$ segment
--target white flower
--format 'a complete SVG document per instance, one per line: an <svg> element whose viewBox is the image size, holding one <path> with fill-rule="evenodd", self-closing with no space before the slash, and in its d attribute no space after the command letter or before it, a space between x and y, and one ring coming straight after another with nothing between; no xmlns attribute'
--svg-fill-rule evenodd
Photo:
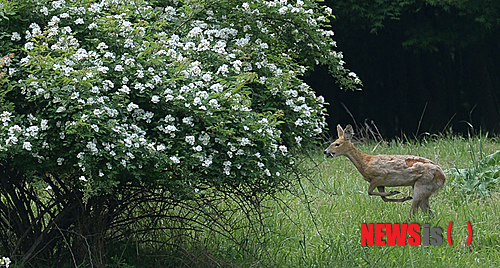
<svg viewBox="0 0 500 268"><path fill-rule="evenodd" d="M194 126L194 123L192 121L192 117L184 117L182 120L183 123L189 126Z"/></svg>
<svg viewBox="0 0 500 268"><path fill-rule="evenodd" d="M91 22L93 23L89 24L88 29L91 30L92 30L98 27L98 26L95 22Z"/></svg>
<svg viewBox="0 0 500 268"><path fill-rule="evenodd" d="M33 42L27 42L24 46L25 49L27 50L31 50L35 47L34 46Z"/></svg>
<svg viewBox="0 0 500 268"><path fill-rule="evenodd" d="M134 85L134 89L138 90L140 93L143 93L145 88L143 84L142 83L138 83Z"/></svg>
<svg viewBox="0 0 500 268"><path fill-rule="evenodd" d="M22 128L20 126L16 125L12 126L8 129L9 134L12 134L10 135L21 132L22 130Z"/></svg>
<svg viewBox="0 0 500 268"><path fill-rule="evenodd" d="M38 126L31 126L27 128L26 127L25 134L25 135L35 137L33 138L37 138L39 130Z"/></svg>
<svg viewBox="0 0 500 268"><path fill-rule="evenodd" d="M195 141L195 137L193 136L186 136L185 139L186 142L191 145L194 145Z"/></svg>
<svg viewBox="0 0 500 268"><path fill-rule="evenodd" d="M237 60L232 63L233 64L233 68L234 68L236 72L240 72L241 66L242 66L242 62L239 60Z"/></svg>
<svg viewBox="0 0 500 268"><path fill-rule="evenodd" d="M223 65L219 67L217 72L216 73L216 74L220 74L224 76L227 76L227 74L229 70L228 71L228 66L225 64L223 64Z"/></svg>
<svg viewBox="0 0 500 268"><path fill-rule="evenodd" d="M48 8L45 6L44 6L40 9L40 13L41 13L46 16L48 16Z"/></svg>
<svg viewBox="0 0 500 268"><path fill-rule="evenodd" d="M202 79L206 82L210 82L212 79L212 73L210 72L205 73L202 77Z"/></svg>
<svg viewBox="0 0 500 268"><path fill-rule="evenodd" d="M29 55L27 56L22 58L20 61L21 64L27 64L31 58Z"/></svg>
<svg viewBox="0 0 500 268"><path fill-rule="evenodd" d="M32 35L34 36L38 35L42 35L42 32L40 26L36 23L31 23L29 27L31 30L32 28Z"/></svg>
<svg viewBox="0 0 500 268"><path fill-rule="evenodd" d="M245 138L241 138L240 144L241 146L245 146L252 143L250 141L249 139L244 137Z"/></svg>
<svg viewBox="0 0 500 268"><path fill-rule="evenodd" d="M209 88L212 90L216 93L219 93L223 91L224 89L224 88L221 84L217 83L213 85Z"/></svg>
<svg viewBox="0 0 500 268"><path fill-rule="evenodd" d="M193 150L197 152L201 152L202 151L202 147L199 145L195 147L193 147Z"/></svg>
<svg viewBox="0 0 500 268"><path fill-rule="evenodd" d="M196 93L197 95L198 96L202 98L202 99L206 99L210 96L209 95L206 91L200 91Z"/></svg>
<svg viewBox="0 0 500 268"><path fill-rule="evenodd" d="M284 156L287 152L288 151L286 146L285 145L281 145L280 147L279 145L279 150L281 151Z"/></svg>
<svg viewBox="0 0 500 268"><path fill-rule="evenodd" d="M14 136L9 136L9 137L5 142L7 146L13 145L17 144L18 140L18 138Z"/></svg>
<svg viewBox="0 0 500 268"><path fill-rule="evenodd" d="M30 142L25 142L24 141L23 146L22 148L28 151L31 151L32 150L32 146Z"/></svg>
<svg viewBox="0 0 500 268"><path fill-rule="evenodd" d="M124 85L119 89L118 90L118 91L123 93L128 94L130 93L130 88L128 86Z"/></svg>
<svg viewBox="0 0 500 268"><path fill-rule="evenodd" d="M70 99L74 99L73 100L78 98L80 94L78 93L80 92L73 92L70 97Z"/></svg>
<svg viewBox="0 0 500 268"><path fill-rule="evenodd" d="M173 117L173 116L169 114L170 115L166 115L163 120L166 122L173 122L175 121L175 117Z"/></svg>
<svg viewBox="0 0 500 268"><path fill-rule="evenodd" d="M199 139L202 143L202 144L206 146L206 144L207 146L210 140L210 136L206 133L202 133L204 134L200 135Z"/></svg>
<svg viewBox="0 0 500 268"><path fill-rule="evenodd" d="M135 59L131 58L126 58L128 59L125 59L124 63L126 64L124 65L130 66L134 66L135 64Z"/></svg>
<svg viewBox="0 0 500 268"><path fill-rule="evenodd" d="M166 127L167 132L172 132L177 131L177 129L174 125L170 125Z"/></svg>
<svg viewBox="0 0 500 268"><path fill-rule="evenodd" d="M87 182L88 181L85 176L84 177L83 175L79 177L79 180L85 182Z"/></svg>
<svg viewBox="0 0 500 268"><path fill-rule="evenodd" d="M136 104L132 102L130 102L127 106L127 111L130 112L134 110L139 108L140 107Z"/></svg>
<svg viewBox="0 0 500 268"><path fill-rule="evenodd" d="M127 48L134 48L135 46L135 45L132 39L126 39L124 43L124 47Z"/></svg>
<svg viewBox="0 0 500 268"><path fill-rule="evenodd" d="M201 98L200 97L196 97L195 99L194 97L193 104L193 105L197 106L201 104Z"/></svg>
<svg viewBox="0 0 500 268"><path fill-rule="evenodd" d="M46 119L42 119L40 125L41 130L43 131L48 129L48 120Z"/></svg>
<svg viewBox="0 0 500 268"><path fill-rule="evenodd" d="M12 114L12 113L7 111L3 111L1 115L0 113L0 121L5 124L2 125L7 126L9 121L11 121L10 118Z"/></svg>
<svg viewBox="0 0 500 268"><path fill-rule="evenodd" d="M170 159L173 163L178 164L180 163L180 161L176 156L172 156L171 158L170 156Z"/></svg>
<svg viewBox="0 0 500 268"><path fill-rule="evenodd" d="M162 151L166 149L166 146L162 144L158 144L160 145L157 145L156 150L158 151Z"/></svg>
<svg viewBox="0 0 500 268"><path fill-rule="evenodd" d="M67 26L62 28L61 29L61 33L66 34L70 34L72 31L71 27Z"/></svg>
<svg viewBox="0 0 500 268"><path fill-rule="evenodd" d="M194 37L196 37L202 34L202 29L199 27L195 27L188 33L187 37L189 38Z"/></svg>
<svg viewBox="0 0 500 268"><path fill-rule="evenodd" d="M99 132L99 126L95 124L91 124L91 129L96 132Z"/></svg>
<svg viewBox="0 0 500 268"><path fill-rule="evenodd" d="M13 32L11 36L11 41L20 41L21 39L21 37L19 33L17 32Z"/></svg>
<svg viewBox="0 0 500 268"><path fill-rule="evenodd" d="M95 143L93 142L91 142L89 141L86 146L93 154L99 153L97 152L99 151Z"/></svg>
<svg viewBox="0 0 500 268"><path fill-rule="evenodd" d="M173 96L169 94L165 96L165 101L167 102L174 99L174 96Z"/></svg>
<svg viewBox="0 0 500 268"><path fill-rule="evenodd" d="M212 160L210 156L209 158L205 158L202 162L202 166L207 167L208 167L212 164Z"/></svg>
<svg viewBox="0 0 500 268"><path fill-rule="evenodd" d="M242 47L246 46L249 43L250 39L248 38L241 38L236 40L236 45Z"/></svg>
<svg viewBox="0 0 500 268"><path fill-rule="evenodd" d="M116 65L114 70L120 72L124 70L123 66L118 64L119 65Z"/></svg>
<svg viewBox="0 0 500 268"><path fill-rule="evenodd" d="M62 165L64 161L64 158L58 158L57 160L57 164L60 165Z"/></svg>
<svg viewBox="0 0 500 268"><path fill-rule="evenodd" d="M216 109L220 108L220 104L219 106L217 99L212 99L209 101L209 105Z"/></svg>
<svg viewBox="0 0 500 268"><path fill-rule="evenodd" d="M100 42L97 47L98 50L103 50L108 48L108 47L104 42Z"/></svg>
<svg viewBox="0 0 500 268"><path fill-rule="evenodd" d="M84 20L82 18L78 18L77 21L76 19L74 23L78 25L80 24L84 24Z"/></svg>
<svg viewBox="0 0 500 268"><path fill-rule="evenodd" d="M6 268L9 268L11 262L10 258L6 257L2 257L0 260L0 265L5 265Z"/></svg>
<svg viewBox="0 0 500 268"><path fill-rule="evenodd" d="M106 66L99 66L98 68L97 66L97 71L104 73L107 73L109 70L110 69Z"/></svg>

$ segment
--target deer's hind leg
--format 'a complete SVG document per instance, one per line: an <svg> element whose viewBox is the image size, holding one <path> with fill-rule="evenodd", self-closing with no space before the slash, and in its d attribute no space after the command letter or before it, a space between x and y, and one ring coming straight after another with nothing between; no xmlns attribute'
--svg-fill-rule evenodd
<svg viewBox="0 0 500 268"><path fill-rule="evenodd" d="M428 197L424 198L420 204L420 209L421 207L422 211L428 213L432 216L434 216L434 215L431 209L430 210L429 200L430 196L426 196Z"/></svg>
<svg viewBox="0 0 500 268"><path fill-rule="evenodd" d="M418 209L421 208L423 212L427 212L428 213L432 216L433 214L431 210L430 211L429 200L431 193L432 195L432 190L429 186L425 184L420 181L417 181L414 186L413 189L413 200L408 216L409 217L418 212Z"/></svg>
<svg viewBox="0 0 500 268"><path fill-rule="evenodd" d="M404 202L413 198L410 196L405 197L396 199L387 198L386 196L381 196L382 200L386 202ZM379 193L385 193L385 186L378 186L377 188ZM401 192L394 191L390 193L399 193Z"/></svg>

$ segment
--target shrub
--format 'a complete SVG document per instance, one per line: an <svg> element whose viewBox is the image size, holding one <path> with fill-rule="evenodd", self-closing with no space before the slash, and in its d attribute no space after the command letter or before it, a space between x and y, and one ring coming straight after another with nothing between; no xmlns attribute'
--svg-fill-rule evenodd
<svg viewBox="0 0 500 268"><path fill-rule="evenodd" d="M299 78L315 64L327 64L344 89L353 89L361 83L356 75L343 67L342 54L334 50L333 32L324 29L331 13L328 8L320 7L313 1L182 1L68 1L3 2L2 8L12 10L4 15L14 21L1 27L6 45L0 55L9 55L3 63L0 99L0 161L4 179L3 196L13 196L17 188L26 188L25 202L38 208L29 221L41 221L38 233L47 235L46 239L60 240L58 216L80 207L78 221L66 220L65 231L73 229L82 236L100 232L102 240L113 221L124 209L117 209L124 195L124 189L161 189L170 199L187 200L204 197L206 191L236 189L254 194L270 194L283 186L291 177L295 159L303 148L314 144L325 126L324 100ZM24 254L23 264L35 257L31 248L41 245L25 242L26 249L11 243L3 244L7 251ZM83 226L85 217L98 221L99 231ZM12 201L22 223L23 216L19 206ZM17 233L18 239L32 240ZM9 219L3 218L5 228ZM3 232L4 238L11 232Z"/></svg>

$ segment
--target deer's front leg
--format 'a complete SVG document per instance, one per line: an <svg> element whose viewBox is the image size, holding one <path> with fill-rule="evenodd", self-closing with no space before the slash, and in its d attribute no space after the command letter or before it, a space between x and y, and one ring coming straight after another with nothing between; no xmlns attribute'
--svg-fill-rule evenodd
<svg viewBox="0 0 500 268"><path fill-rule="evenodd" d="M401 193L398 191L385 192L385 187L383 186L377 186L374 182L370 183L368 190L368 194L370 195L374 195L383 197L390 196ZM374 192L375 188L376 188L378 187L379 192Z"/></svg>
<svg viewBox="0 0 500 268"><path fill-rule="evenodd" d="M384 196L381 196L382 200L386 202L404 202L408 200L411 200L412 198L413 197L409 196L397 199L391 199ZM377 188L379 193L384 192L385 192L385 187L383 186L378 186ZM395 192L400 193L397 191L392 191Z"/></svg>

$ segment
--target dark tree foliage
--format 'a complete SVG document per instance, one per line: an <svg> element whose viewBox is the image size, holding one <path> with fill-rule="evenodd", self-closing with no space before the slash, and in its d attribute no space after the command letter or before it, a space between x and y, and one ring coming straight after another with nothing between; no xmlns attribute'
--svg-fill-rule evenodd
<svg viewBox="0 0 500 268"><path fill-rule="evenodd" d="M358 123L364 125L363 120L374 121L384 136L399 136L403 133L419 135L424 132L444 132L450 130L466 133L469 129L469 123L476 129L498 132L500 119L499 98L500 90L499 69L500 53L500 2L496 1L354 1L327 1L337 18L331 23L338 38L339 47L345 52L350 68L356 71L365 85L363 92L338 92L332 81L321 74L321 69L306 79L330 102L328 125L336 125L339 121L346 122L352 121L351 116L341 104L345 104Z"/></svg>

